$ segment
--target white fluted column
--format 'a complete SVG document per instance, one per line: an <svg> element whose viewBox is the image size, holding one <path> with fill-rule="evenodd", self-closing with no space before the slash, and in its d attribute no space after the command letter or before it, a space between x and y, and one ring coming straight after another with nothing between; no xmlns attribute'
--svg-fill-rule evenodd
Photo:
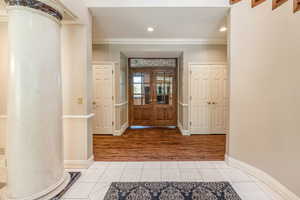
<svg viewBox="0 0 300 200"><path fill-rule="evenodd" d="M26 200L41 199L49 199L59 193L61 189L68 181L68 175L64 173L63 160L62 108L60 38L60 21L62 17L59 6L52 0L7 0L8 5L9 25L9 48L10 60L8 112L8 139L7 143L8 177L8 189L7 193L8 199Z"/></svg>

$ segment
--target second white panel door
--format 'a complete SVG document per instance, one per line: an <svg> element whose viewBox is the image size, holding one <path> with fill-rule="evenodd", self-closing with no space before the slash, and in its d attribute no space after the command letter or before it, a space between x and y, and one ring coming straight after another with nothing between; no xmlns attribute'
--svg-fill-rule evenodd
<svg viewBox="0 0 300 200"><path fill-rule="evenodd" d="M226 66L220 65L192 65L190 69L191 70L190 83L190 93L191 97L190 106L190 122L191 120L190 129L192 134L224 134L227 127L228 101L228 79L227 70Z"/></svg>

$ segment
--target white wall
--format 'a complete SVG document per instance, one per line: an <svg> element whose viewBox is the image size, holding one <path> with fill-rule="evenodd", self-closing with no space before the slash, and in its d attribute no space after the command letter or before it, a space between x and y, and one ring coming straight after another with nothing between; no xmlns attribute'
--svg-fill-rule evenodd
<svg viewBox="0 0 300 200"><path fill-rule="evenodd" d="M300 196L300 161L299 157L300 153L300 134L299 130L300 96L299 88L300 84L300 61L299 57L300 47L300 13L293 14L292 9L292 5L293 1L289 1L274 11L271 8L272 1L267 1L257 7L252 9L250 0L244 0L233 7L231 11L231 32L230 43L231 77L231 104L229 152L230 156L247 163L266 172L299 196Z"/></svg>
<svg viewBox="0 0 300 200"><path fill-rule="evenodd" d="M6 130L6 118L7 112L6 108L7 98L7 87L8 67L8 30L7 23L5 22L0 22L0 73L0 149L1 149L5 148L6 138L5 140Z"/></svg>

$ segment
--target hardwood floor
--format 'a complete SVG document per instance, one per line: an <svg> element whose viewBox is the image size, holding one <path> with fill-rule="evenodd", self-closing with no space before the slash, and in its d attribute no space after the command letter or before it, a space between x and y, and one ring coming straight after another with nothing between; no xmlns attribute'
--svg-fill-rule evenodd
<svg viewBox="0 0 300 200"><path fill-rule="evenodd" d="M147 129L129 129L121 136L99 135L94 135L94 155L96 161L170 161L174 160L181 161L201 161L224 160L226 141L226 135L202 135L182 136L178 129L156 128L149 128Z"/></svg>

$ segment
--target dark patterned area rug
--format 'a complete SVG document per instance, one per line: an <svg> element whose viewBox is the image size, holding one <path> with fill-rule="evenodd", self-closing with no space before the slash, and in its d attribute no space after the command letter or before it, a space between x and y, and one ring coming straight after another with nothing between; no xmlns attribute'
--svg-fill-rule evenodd
<svg viewBox="0 0 300 200"><path fill-rule="evenodd" d="M111 184L111 185L104 199L105 200L241 200L241 199L232 187L229 182L115 182Z"/></svg>

